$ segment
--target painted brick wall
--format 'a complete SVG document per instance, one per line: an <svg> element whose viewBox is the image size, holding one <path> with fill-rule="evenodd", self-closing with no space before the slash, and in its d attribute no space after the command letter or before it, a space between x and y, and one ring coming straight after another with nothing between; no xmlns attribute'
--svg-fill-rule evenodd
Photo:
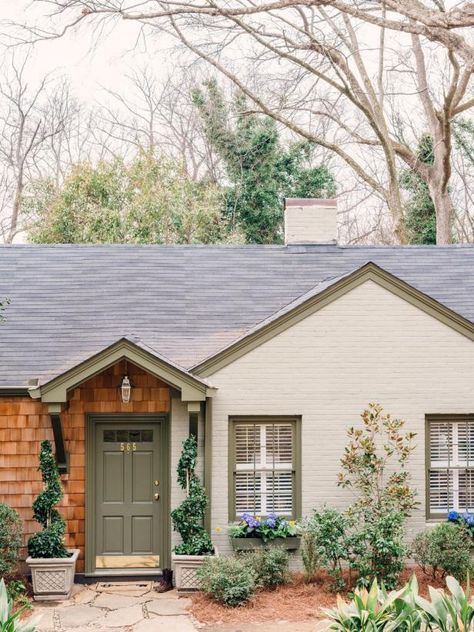
<svg viewBox="0 0 474 632"><path fill-rule="evenodd" d="M387 412L407 420L407 428L418 433L410 465L421 505L409 523L409 537L425 525L425 440L424 433L425 413L465 413L474 411L474 345L470 340L370 280L214 374L209 378L218 388L213 407L213 493L212 530L228 524L227 500L228 417L232 415L302 415L302 490L304 515L325 503L342 508L350 501L350 495L336 486L340 458L346 443L346 428L358 423L360 413L369 402L380 402ZM225 528L221 535L212 533L222 552L230 550Z"/></svg>
<svg viewBox="0 0 474 632"><path fill-rule="evenodd" d="M170 411L170 398L169 387L161 381L129 363L127 370L133 384L132 400L128 405L121 402L118 386L125 371L124 363L120 362L82 385L71 392L67 409L61 414L66 448L70 456L70 467L68 475L63 475L64 496L61 506L61 513L67 521L67 546L81 548L77 572L84 572L85 517L84 512L85 451L85 417L87 413L162 413ZM18 510L25 523L25 539L39 527L32 519L31 503L41 488L41 478L37 468L39 448L41 440L53 438L47 407L39 402L27 398L7 400L0 398L0 498Z"/></svg>

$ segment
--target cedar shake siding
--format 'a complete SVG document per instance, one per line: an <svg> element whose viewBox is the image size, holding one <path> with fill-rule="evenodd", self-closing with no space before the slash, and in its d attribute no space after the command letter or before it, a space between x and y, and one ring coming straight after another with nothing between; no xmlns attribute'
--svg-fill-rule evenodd
<svg viewBox="0 0 474 632"><path fill-rule="evenodd" d="M118 387L125 372L125 365L122 361L74 389L69 395L67 405L61 416L65 447L69 455L69 473L61 476L64 489L64 497L59 507L62 515L67 520L66 537L66 546L79 548L81 552L77 565L77 572L84 573L85 515L85 421L87 413L170 413L170 388L164 383L128 362L127 371L133 385L132 400L129 404L122 404ZM32 519L32 502L41 489L41 478L37 468L40 442L45 439L54 440L47 405L29 398L0 399L0 498L16 509L24 520L25 540L39 527Z"/></svg>

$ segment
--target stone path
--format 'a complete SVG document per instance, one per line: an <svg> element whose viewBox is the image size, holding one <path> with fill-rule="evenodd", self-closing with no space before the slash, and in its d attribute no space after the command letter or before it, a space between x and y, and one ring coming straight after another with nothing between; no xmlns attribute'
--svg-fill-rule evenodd
<svg viewBox="0 0 474 632"><path fill-rule="evenodd" d="M96 591L97 585L86 586L75 585L71 599L63 602L35 602L33 616L40 616L37 632L65 632L69 630L76 632L195 632L196 628L187 612L191 600L187 598L178 598L176 590L160 594L153 590L142 591L136 590L125 591L121 588L114 591L113 587L104 592Z"/></svg>

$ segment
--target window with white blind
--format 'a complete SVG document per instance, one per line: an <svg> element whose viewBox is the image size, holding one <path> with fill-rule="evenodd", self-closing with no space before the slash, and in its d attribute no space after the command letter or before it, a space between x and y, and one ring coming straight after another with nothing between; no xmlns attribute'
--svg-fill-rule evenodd
<svg viewBox="0 0 474 632"><path fill-rule="evenodd" d="M257 418L241 420L235 419L231 420L230 462L232 478L230 500L230 519L236 519L244 513L263 516L273 513L283 516L296 517L299 489L298 436L299 431L298 420L294 418L269 420L260 420Z"/></svg>
<svg viewBox="0 0 474 632"><path fill-rule="evenodd" d="M427 482L428 517L445 516L448 511L453 510L462 512L474 510L474 416L454 415L452 416L435 416L427 418L428 448L427 452L429 461L428 465Z"/></svg>

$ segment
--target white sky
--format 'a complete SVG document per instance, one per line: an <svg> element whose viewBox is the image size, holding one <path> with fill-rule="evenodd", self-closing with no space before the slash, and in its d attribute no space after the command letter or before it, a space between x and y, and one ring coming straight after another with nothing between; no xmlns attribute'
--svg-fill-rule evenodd
<svg viewBox="0 0 474 632"><path fill-rule="evenodd" d="M99 40L91 34L90 23L70 32L62 39L40 42L35 45L34 59L29 65L30 72L42 75L51 72L69 78L73 91L82 101L91 102L99 98L102 86L116 90L125 84L125 76L134 66L149 63L151 58L155 66L154 71L156 75L167 75L172 65L164 60L170 57L165 45L161 46L159 41L148 38L146 51L142 40L136 41L139 34L139 28L136 23L117 21ZM44 14L48 8L46 4L32 4L30 0L0 0L0 34L9 33L9 22L22 23L27 21L30 25L38 15Z"/></svg>

